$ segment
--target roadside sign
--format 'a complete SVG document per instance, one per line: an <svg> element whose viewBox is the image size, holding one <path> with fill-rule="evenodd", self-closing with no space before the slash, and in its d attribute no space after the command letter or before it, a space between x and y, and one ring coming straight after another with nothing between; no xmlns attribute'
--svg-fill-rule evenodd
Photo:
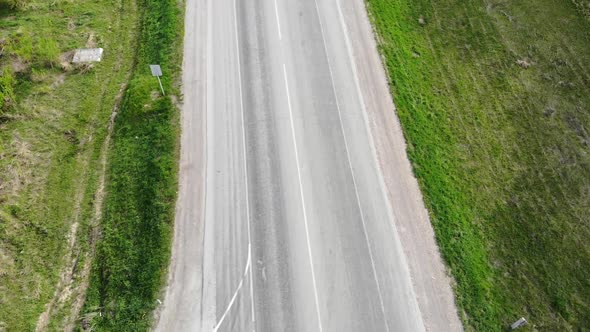
<svg viewBox="0 0 590 332"><path fill-rule="evenodd" d="M99 62L101 61L103 53L103 48L92 48L90 49L79 49L75 50L74 56L72 62L75 63L80 63Z"/></svg>
<svg viewBox="0 0 590 332"><path fill-rule="evenodd" d="M166 96L165 95L165 94L160 78L163 75L162 72L160 65L149 65L151 72L152 76L158 77L157 78L162 92L162 95Z"/></svg>
<svg viewBox="0 0 590 332"><path fill-rule="evenodd" d="M512 324L511 325L511 330L514 330L521 327L525 326L527 324L527 320L523 317L522 317L516 321Z"/></svg>
<svg viewBox="0 0 590 332"><path fill-rule="evenodd" d="M162 71L160 65L149 65L151 72L152 76L161 77L162 75Z"/></svg>

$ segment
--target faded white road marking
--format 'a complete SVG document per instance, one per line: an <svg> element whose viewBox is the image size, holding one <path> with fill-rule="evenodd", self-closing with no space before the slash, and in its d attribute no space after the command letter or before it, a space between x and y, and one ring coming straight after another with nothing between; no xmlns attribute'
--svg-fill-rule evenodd
<svg viewBox="0 0 590 332"><path fill-rule="evenodd" d="M278 9L277 0L274 0L275 11L277 23L278 30L279 40L282 40L281 27L280 22Z"/></svg>
<svg viewBox="0 0 590 332"><path fill-rule="evenodd" d="M243 145L244 173L246 192L246 203L247 225L248 247L248 257L251 258L251 245L252 247L251 234L250 206L249 197L248 172L247 151L246 138L244 114L243 95L242 86L241 65L239 45L239 39L236 0L233 1L234 11L235 37L238 68L238 80L240 100L241 122ZM253 332L255 329L255 312L253 292L253 274L251 265L249 265L250 282L249 283L250 289L251 311L251 320L253 324Z"/></svg>
<svg viewBox="0 0 590 332"><path fill-rule="evenodd" d="M217 332L219 328L224 321L233 305L243 285L243 282L246 277L251 266L251 258L249 254L247 262L246 267L237 288L234 293L227 307L222 316L215 326L213 330L213 332Z"/></svg>
<svg viewBox="0 0 590 332"><path fill-rule="evenodd" d="M342 132L348 162L353 182L357 202L361 218L365 238L369 253L373 273L377 288L386 331L389 331L389 327L385 310L383 298L379 281L377 276L376 267L372 251L370 240L369 241L363 210L360 201L356 179L352 165L347 139L343 125L341 111L338 96L336 90L332 71L332 67L326 43L325 33L317 0L314 0L318 17L326 58L328 63L328 67L334 95L338 112L339 121Z"/></svg>
<svg viewBox="0 0 590 332"><path fill-rule="evenodd" d="M304 222L307 242L308 254L310 262L313 286L317 314L318 318L319 330L321 332L323 331L322 326L321 314L320 313L316 279L315 276L310 240L308 223L302 182L296 137L295 133L293 116L287 74L286 67L283 63L284 78L285 82L288 106L292 136L294 146L296 163L299 185L300 193L302 204Z"/></svg>

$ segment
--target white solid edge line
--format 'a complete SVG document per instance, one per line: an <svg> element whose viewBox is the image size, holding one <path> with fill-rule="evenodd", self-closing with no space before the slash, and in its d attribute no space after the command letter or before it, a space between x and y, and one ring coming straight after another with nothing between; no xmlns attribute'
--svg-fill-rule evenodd
<svg viewBox="0 0 590 332"><path fill-rule="evenodd" d="M346 136L342 121L341 110L339 105L339 101L335 86L329 54L327 48L325 35L317 0L314 0L315 3L325 52L333 90L337 108L339 121L342 132L348 162L353 182L357 202L361 218L366 242L368 249L372 267L373 273L377 288L385 326L387 331L390 331L385 310L383 298L379 281L377 276L376 267L372 252L371 245L367 232L366 224L358 190L356 179L351 162L350 154Z"/></svg>
<svg viewBox="0 0 590 332"><path fill-rule="evenodd" d="M212 332L216 332L219 328L227 316L235 301L239 292L242 288L244 279L248 273L249 269L251 265L251 257L252 256L248 255L247 263L244 272L240 281L228 305L221 318L217 323Z"/></svg>
<svg viewBox="0 0 590 332"><path fill-rule="evenodd" d="M209 181L213 160L210 155L212 149L209 145L212 141L214 126L212 123L213 117L211 116L213 99L213 90L211 81L213 66L213 50L212 46L213 32L213 9L212 0L207 0L207 35L206 58L206 77L205 124L205 128L204 156L205 154L204 188L203 203L204 201L203 222L203 244L202 265L201 288L201 328L205 327L209 328L209 324L214 325L216 318L216 270L214 264L209 262L214 260L210 256L214 256L214 244L209 243L214 235L215 229L214 225L208 224L208 213L213 210L211 206L214 195L209 195L209 189L211 185ZM208 282L214 285L212 286L206 283Z"/></svg>
<svg viewBox="0 0 590 332"><path fill-rule="evenodd" d="M240 102L241 120L243 146L244 174L246 194L247 231L248 241L248 257L251 257L251 243L250 214L249 192L248 179L248 170L247 153L246 138L244 114L241 69L241 63L239 45L238 23L237 16L237 9L236 0L233 1L235 31L236 51L238 67L238 73ZM253 293L253 281L252 264L249 265L250 282L251 316L251 320L253 324L252 329L255 330L254 321L255 323L255 313Z"/></svg>
<svg viewBox="0 0 590 332"><path fill-rule="evenodd" d="M275 11L277 23L278 30L279 40L282 40L281 27L280 22L278 9L277 0L274 0Z"/></svg>
<svg viewBox="0 0 590 332"><path fill-rule="evenodd" d="M293 116L291 104L289 88L287 76L286 65L283 63L283 69L289 113L292 136L294 146L296 163L299 185L303 214L308 252L310 262L313 286L317 314L318 318L319 330L321 332L323 331L318 297L317 286L311 249L309 232L306 209L300 167L296 137L295 133Z"/></svg>
<svg viewBox="0 0 590 332"><path fill-rule="evenodd" d="M357 71L357 66L354 59L354 53L352 49L352 44L350 40L347 26L344 21L344 17L341 6L341 0L336 0L337 7L342 28L344 32L345 39L350 62L352 70L357 93L360 99L363 110L362 114L372 153L378 172L378 176L383 197L385 198L387 211L391 222L389 224L392 230L392 236L397 239L396 243L398 244L400 252L403 252L403 248L401 248L397 229L395 225L396 218L392 210L392 208L387 191L386 186L380 166L376 147L371 128L370 129L365 99L360 87L360 80ZM409 268L405 254L402 257L403 266L407 269L408 274L410 273ZM416 297L415 290L412 282L410 291L414 299ZM419 316L422 318L421 308L417 302L416 306ZM424 331L423 321L421 320L422 329Z"/></svg>

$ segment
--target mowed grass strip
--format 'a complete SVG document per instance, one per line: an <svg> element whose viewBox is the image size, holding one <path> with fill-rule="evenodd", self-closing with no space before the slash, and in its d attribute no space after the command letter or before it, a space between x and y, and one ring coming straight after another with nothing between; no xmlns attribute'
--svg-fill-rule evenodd
<svg viewBox="0 0 590 332"><path fill-rule="evenodd" d="M389 75L391 89L408 143L408 152L425 197L440 248L454 278L457 303L467 331L501 331L522 315L530 321L527 330L558 331L590 328L590 175L590 2L578 0L564 1L542 0L534 1L366 0Z"/></svg>
<svg viewBox="0 0 590 332"><path fill-rule="evenodd" d="M99 331L141 331L149 329L152 317L151 312L156 307L156 297L163 283L169 260L177 180L179 113L170 96L179 93L174 80L179 79L181 59L181 46L183 26L183 3L173 0L138 0L141 15L135 72L126 92L120 112L117 117L109 159L104 217L89 291L81 324ZM161 81L168 95L162 97L157 79L150 75L149 64L161 64L164 75Z"/></svg>

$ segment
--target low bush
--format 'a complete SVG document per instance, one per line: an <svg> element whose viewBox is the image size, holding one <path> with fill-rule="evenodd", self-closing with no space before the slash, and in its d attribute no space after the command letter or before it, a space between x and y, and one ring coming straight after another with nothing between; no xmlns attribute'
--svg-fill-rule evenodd
<svg viewBox="0 0 590 332"><path fill-rule="evenodd" d="M12 72L9 67L6 67L1 70L0 81L0 115L1 115L8 111L14 102L15 96L14 91L15 79Z"/></svg>

